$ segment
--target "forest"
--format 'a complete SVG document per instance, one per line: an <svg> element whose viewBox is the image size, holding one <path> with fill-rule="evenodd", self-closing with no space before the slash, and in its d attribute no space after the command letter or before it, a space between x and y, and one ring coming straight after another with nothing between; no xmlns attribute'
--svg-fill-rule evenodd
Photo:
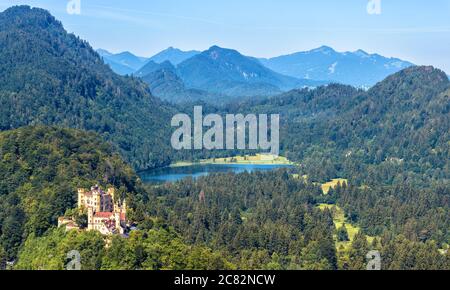
<svg viewBox="0 0 450 290"><path fill-rule="evenodd" d="M433 190L414 190L406 186L386 187L381 190L343 184L330 191L325 196L318 184L306 181L289 172L283 170L273 173L219 174L201 178L197 181L187 180L166 186L149 189L151 197L144 212L163 218L184 236L187 241L196 244L208 245L215 250L231 255L230 260L243 269L366 269L365 253L371 250L379 250L382 256L391 258L383 261L383 269L443 269L448 267L449 257L441 254L439 250L445 248L449 238L449 213L448 188L437 188ZM358 225L359 229L348 249L338 247L342 235L339 231L347 229L336 228L333 222L335 214L333 209L321 208L323 204L338 205L344 209L348 224Z"/></svg>

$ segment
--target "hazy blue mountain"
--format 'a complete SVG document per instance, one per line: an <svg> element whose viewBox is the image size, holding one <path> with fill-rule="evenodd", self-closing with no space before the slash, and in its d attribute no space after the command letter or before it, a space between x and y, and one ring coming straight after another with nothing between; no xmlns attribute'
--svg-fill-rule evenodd
<svg viewBox="0 0 450 290"><path fill-rule="evenodd" d="M161 63L157 63L151 60L133 75L140 77L148 84L153 95L167 101L174 103L178 103L191 102L201 100L207 101L209 100L213 100L217 101L218 98L227 99L226 97L216 94L212 94L202 90L185 88L186 87L182 79L177 75L177 71L174 65L169 61L165 61Z"/></svg>
<svg viewBox="0 0 450 290"><path fill-rule="evenodd" d="M110 52L104 49L97 49L96 52L102 57L109 57L113 56L113 53Z"/></svg>
<svg viewBox="0 0 450 290"><path fill-rule="evenodd" d="M314 86L321 83L310 80L298 79L277 73L267 68L255 59L245 56L235 50L222 48L214 46L209 49L179 64L177 68L178 74L187 87L204 90L209 92L235 96L268 95L274 94L291 89L306 86Z"/></svg>
<svg viewBox="0 0 450 290"><path fill-rule="evenodd" d="M149 60L143 67L133 74L140 77L144 77L151 73L153 73L160 70L173 71L176 75L176 69L174 65L169 61L165 61L161 63L157 63L151 60Z"/></svg>
<svg viewBox="0 0 450 290"><path fill-rule="evenodd" d="M198 89L187 88L182 79L178 76L176 67L169 61L165 61L161 63L157 63L151 60L149 60L146 65L136 72L134 75L139 77L147 83L153 95L167 101L174 103L181 103L201 101L218 103L217 102L223 103L233 99L233 96L227 96L216 93L211 93Z"/></svg>
<svg viewBox="0 0 450 290"><path fill-rule="evenodd" d="M162 63L166 61L170 61L172 64L177 65L186 60L200 53L201 52L193 50L189 51L183 51L179 49L171 47L167 48L167 49L162 51L150 58L150 60L155 62L158 63Z"/></svg>
<svg viewBox="0 0 450 290"><path fill-rule="evenodd" d="M324 80L342 83L360 87L369 87L382 80L388 76L414 64L395 58L389 58L376 54L369 54L362 50L351 52L338 52L330 47L324 46L308 51L291 54L268 59L259 59L262 64L275 71L282 74L298 78L303 78L317 80Z"/></svg>
<svg viewBox="0 0 450 290"><path fill-rule="evenodd" d="M116 54L111 53L106 50L102 49L98 49L97 52L103 59L105 63L110 65L111 69L115 72L121 75L125 75L133 73L142 67L149 60L146 58L137 56L129 52L128 51Z"/></svg>
<svg viewBox="0 0 450 290"><path fill-rule="evenodd" d="M227 101L230 98L226 96L222 96L218 94L213 94L202 90L186 88L183 81L179 78L174 69L166 67L151 71L142 78L149 86L152 94L153 95L167 101L174 103L182 103L200 101L214 101L214 103Z"/></svg>

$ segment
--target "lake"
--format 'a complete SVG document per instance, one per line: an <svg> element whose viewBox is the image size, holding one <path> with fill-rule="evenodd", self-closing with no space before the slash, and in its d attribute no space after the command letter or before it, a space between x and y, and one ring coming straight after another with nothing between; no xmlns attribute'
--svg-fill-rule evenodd
<svg viewBox="0 0 450 290"><path fill-rule="evenodd" d="M236 173L260 171L269 171L281 168L287 168L292 167L291 165L259 164L194 164L194 165L175 167L169 167L161 168L140 172L139 175L144 183L159 184L157 183L173 182L181 180L188 177L199 178L197 177L205 176L212 173L225 173L232 172Z"/></svg>

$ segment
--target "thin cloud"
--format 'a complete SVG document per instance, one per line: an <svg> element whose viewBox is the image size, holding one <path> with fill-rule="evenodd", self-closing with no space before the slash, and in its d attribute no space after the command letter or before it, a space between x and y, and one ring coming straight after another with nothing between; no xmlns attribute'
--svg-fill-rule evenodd
<svg viewBox="0 0 450 290"><path fill-rule="evenodd" d="M162 17L167 17L197 22L221 26L236 27L237 29L237 26L233 26L226 23L219 22L208 19L179 15L175 14L155 12L147 11L143 11L132 9L117 8L113 7L97 5L91 5L88 7L96 8L98 13L102 11L107 11L105 10L113 11L121 13L131 13L141 15L148 15Z"/></svg>

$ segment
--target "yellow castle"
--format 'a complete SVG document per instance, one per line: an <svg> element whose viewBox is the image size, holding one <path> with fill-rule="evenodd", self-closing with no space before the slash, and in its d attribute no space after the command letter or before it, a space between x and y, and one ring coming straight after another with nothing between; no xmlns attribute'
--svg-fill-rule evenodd
<svg viewBox="0 0 450 290"><path fill-rule="evenodd" d="M125 199L121 205L118 199L116 201L114 188L108 188L105 193L98 185L91 187L90 191L80 188L78 191L78 209L82 212L87 212L88 222L87 229L88 231L93 230L98 231L104 235L120 234L124 234L127 227L126 210L127 205ZM67 230L80 228L75 224L74 220L62 217L58 219L58 226L62 226L65 225Z"/></svg>

